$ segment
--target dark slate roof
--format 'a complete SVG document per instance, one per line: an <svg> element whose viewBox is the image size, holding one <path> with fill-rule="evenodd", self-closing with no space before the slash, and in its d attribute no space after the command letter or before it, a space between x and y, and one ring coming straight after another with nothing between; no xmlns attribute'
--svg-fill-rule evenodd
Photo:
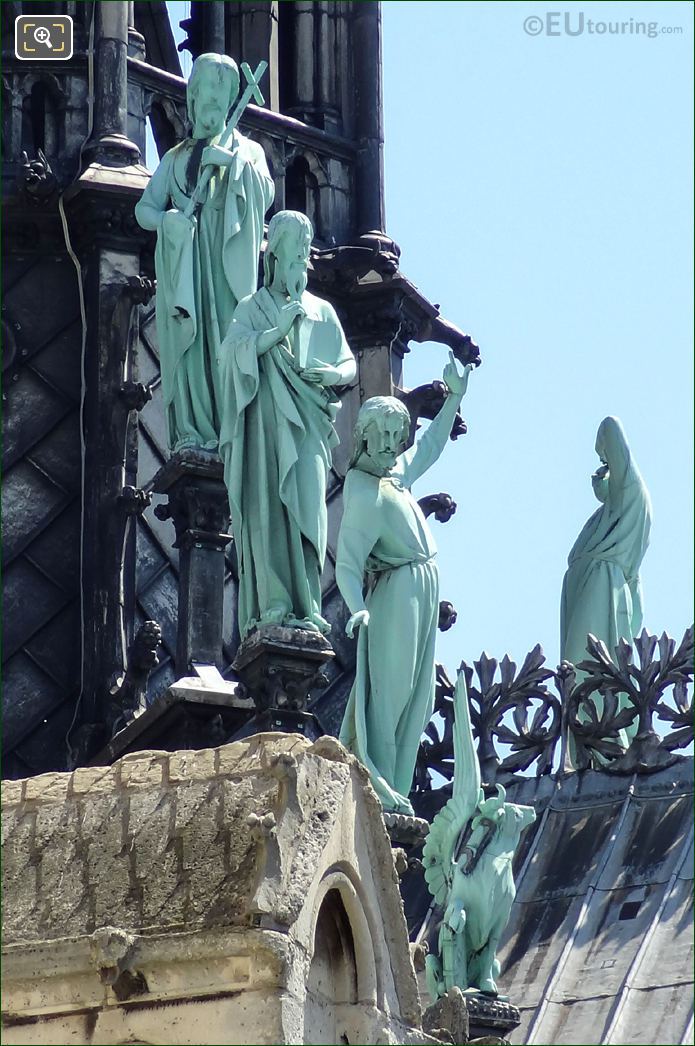
<svg viewBox="0 0 695 1046"><path fill-rule="evenodd" d="M679 1044L693 1041L693 936L692 913L693 844L693 762L691 757L653 775L620 778L594 770L557 780L528 779L508 789L509 800L534 804L539 818L527 835L516 875L517 895L499 956L502 967L499 986L521 1010L522 1022L511 1041L528 1044Z"/></svg>
<svg viewBox="0 0 695 1046"><path fill-rule="evenodd" d="M521 1026L510 1036L513 1044L684 1044L693 1042L693 758L687 758L658 773L624 778L593 770L561 777L525 778L508 786L508 800L535 806L538 820L525 833L515 859L517 895L499 953L501 971L497 987L521 1010ZM419 870L408 871L402 885L411 937L433 939L437 919L432 919L429 931L421 930L431 901ZM430 819L445 797L445 791L426 793Z"/></svg>

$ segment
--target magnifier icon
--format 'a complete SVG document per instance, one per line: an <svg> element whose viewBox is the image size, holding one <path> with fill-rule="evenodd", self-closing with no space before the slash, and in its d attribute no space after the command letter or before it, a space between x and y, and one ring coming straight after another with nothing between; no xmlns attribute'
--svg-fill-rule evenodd
<svg viewBox="0 0 695 1046"><path fill-rule="evenodd" d="M35 29L33 34L34 38L37 43L46 45L50 49L52 49L49 30L44 26L40 26Z"/></svg>

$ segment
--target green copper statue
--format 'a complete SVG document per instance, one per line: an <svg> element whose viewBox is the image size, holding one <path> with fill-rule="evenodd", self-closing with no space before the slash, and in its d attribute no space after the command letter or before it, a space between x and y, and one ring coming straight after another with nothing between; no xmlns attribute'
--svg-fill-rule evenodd
<svg viewBox="0 0 695 1046"><path fill-rule="evenodd" d="M220 441L239 565L239 626L242 637L255 625L278 624L328 633L330 627L321 615L320 577L325 557L327 533L326 484L332 448L339 441L333 425L340 402L333 388L349 384L356 376L356 364L332 305L306 292L308 259L313 232L310 220L300 212L282 211L270 219L264 265L264 287L239 303L221 352L224 404Z"/></svg>
<svg viewBox="0 0 695 1046"><path fill-rule="evenodd" d="M410 487L441 456L470 376L470 365L460 374L452 353L442 376L450 391L442 409L416 445L402 453L410 424L408 409L393 397L375 397L364 402L357 417L353 456L344 487L344 513L338 540L336 581L351 614L345 630L350 637L359 628L355 679L342 724L340 739L369 770L372 783L386 811L413 814L408 797L421 735L431 715L434 696L434 659L439 600L435 542Z"/></svg>
<svg viewBox="0 0 695 1046"><path fill-rule="evenodd" d="M156 311L163 394L171 451L193 446L216 451L221 417L220 382L217 365L220 344L229 327L237 302L255 290L264 216L274 197L274 187L262 148L233 129L249 93L248 89L226 128L226 117L239 92L239 73L235 62L223 54L202 54L194 62L187 90L187 107L193 135L166 152L136 208L136 218L143 228L157 231L155 262L157 282Z"/></svg>
<svg viewBox="0 0 695 1046"><path fill-rule="evenodd" d="M591 478L594 492L601 505L586 523L570 553L562 590L561 609L561 659L576 664L586 658L587 635L591 633L604 642L612 654L621 637L630 643L640 630L642 622L642 603L639 569L649 542L651 519L651 505L647 489L631 454L620 420L609 416L599 426L595 448L602 464Z"/></svg>
<svg viewBox="0 0 695 1046"><path fill-rule="evenodd" d="M510 914L515 894L512 861L522 831L536 819L534 808L506 802L504 786L497 785L497 795L486 799L482 790L480 770L473 739L464 671L460 669L454 695L454 744L455 766L452 797L433 820L423 848L424 875L430 892L443 912L438 937L438 953L431 952L426 959L427 987L434 1000L453 987L497 994L496 978L500 972L496 951Z"/></svg>

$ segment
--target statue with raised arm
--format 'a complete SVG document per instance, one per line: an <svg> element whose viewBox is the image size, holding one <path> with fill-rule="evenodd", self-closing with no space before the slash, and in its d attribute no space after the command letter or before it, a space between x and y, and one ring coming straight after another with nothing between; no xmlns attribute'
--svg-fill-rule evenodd
<svg viewBox="0 0 695 1046"><path fill-rule="evenodd" d="M157 232L155 267L157 280L156 313L163 395L171 452L190 447L217 450L221 417L221 389L217 363L220 347L238 302L256 289L265 213L274 198L274 187L261 146L239 133L235 126L249 97L261 98L249 69L242 65L249 86L227 123L228 112L238 96L240 79L236 63L226 55L204 53L195 60L187 88L187 106L192 134L164 155L135 210L140 226Z"/></svg>
<svg viewBox="0 0 695 1046"><path fill-rule="evenodd" d="M363 404L356 420L354 449L344 488L344 512L338 540L336 581L351 614L345 630L350 637L358 631L356 675L339 737L367 768L384 810L413 815L409 795L421 735L432 713L435 683L434 654L439 611L439 593L435 543L422 511L411 492L411 486L439 458L448 439L469 378L471 365L459 372L452 353L443 375L448 391L444 405L416 445L404 451L411 418L405 405L393 397L373 397Z"/></svg>
<svg viewBox="0 0 695 1046"><path fill-rule="evenodd" d="M497 994L496 979L500 971L496 951L508 920L515 895L512 861L522 831L536 819L534 808L506 802L506 790L497 784L497 795L485 799L471 725L465 676L461 668L458 675L454 696L454 747L455 765L452 796L433 820L423 848L424 876L431 894L443 913L439 929L437 952L431 951L426 958L427 988L434 1000L453 987Z"/></svg>
<svg viewBox="0 0 695 1046"><path fill-rule="evenodd" d="M570 553L562 590L561 607L561 659L576 664L586 658L587 635L591 633L604 642L612 654L621 638L630 643L640 630L642 622L642 600L639 569L648 545L651 522L651 506L648 492L630 450L623 427L618 419L608 416L599 425L595 449L602 463L591 478L594 492L601 505L585 524Z"/></svg>
<svg viewBox="0 0 695 1046"><path fill-rule="evenodd" d="M283 625L327 633L331 628L321 615L320 578L325 558L327 534L326 487L332 447L338 444L334 423L340 403L335 388L349 384L356 376L356 364L335 311L329 303L306 291L308 260L314 228L302 212L281 211L271 219L268 228L263 287L239 303L220 353L225 403L219 449L223 459L239 568L238 622L242 638L256 625Z"/></svg>

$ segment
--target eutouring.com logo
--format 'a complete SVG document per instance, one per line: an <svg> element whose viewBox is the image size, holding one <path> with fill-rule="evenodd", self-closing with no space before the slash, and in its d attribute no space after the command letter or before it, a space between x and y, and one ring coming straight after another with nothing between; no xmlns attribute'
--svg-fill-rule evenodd
<svg viewBox="0 0 695 1046"><path fill-rule="evenodd" d="M617 20L603 20L586 17L584 12L553 11L540 15L529 15L524 19L523 28L527 35L534 36L560 37L599 36L625 36L644 37L650 39L666 35L682 35L683 26L663 26L657 21L641 21L633 18Z"/></svg>

